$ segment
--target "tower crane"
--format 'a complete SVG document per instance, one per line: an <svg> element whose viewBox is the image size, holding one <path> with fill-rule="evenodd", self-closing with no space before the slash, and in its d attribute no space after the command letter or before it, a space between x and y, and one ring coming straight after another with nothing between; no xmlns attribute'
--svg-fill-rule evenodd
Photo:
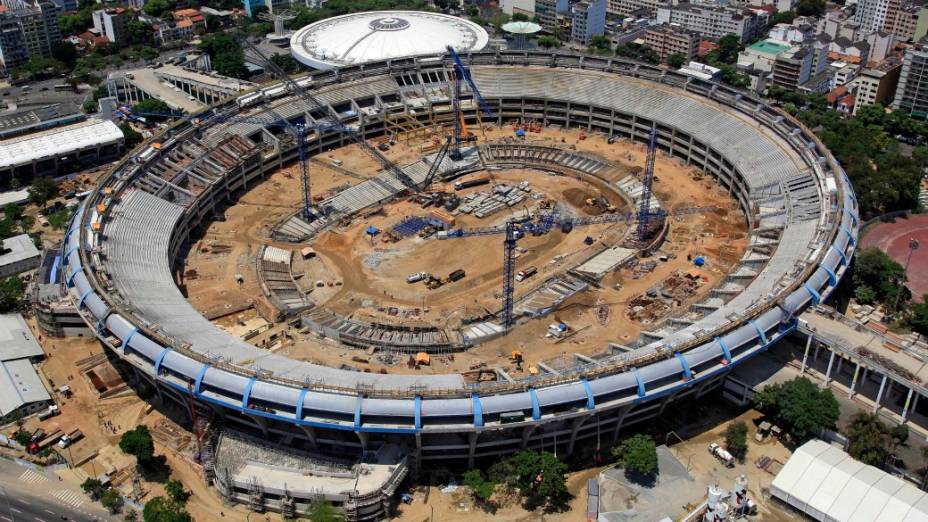
<svg viewBox="0 0 928 522"><path fill-rule="evenodd" d="M649 234L650 230L649 225L652 217L657 217L651 212L650 207L656 155L657 141L657 129L655 124L651 131L647 153L647 157L645 167L643 174L643 191L639 203L637 233L638 241L643 243Z"/></svg>
<svg viewBox="0 0 928 522"><path fill-rule="evenodd" d="M506 332L514 325L513 311L514 295L515 250L518 240L528 234L538 235L547 234L554 226L558 226L567 233L575 227L624 222L629 223L640 221L641 211L625 213L614 213L582 218L560 216L556 211L539 216L535 220L526 221L508 220L505 224L491 227L452 230L444 237L457 238L504 234L503 285L503 325ZM648 218L686 215L711 211L715 207L687 207L668 212L663 210L649 213Z"/></svg>
<svg viewBox="0 0 928 522"><path fill-rule="evenodd" d="M454 122L453 145L450 156L454 160L460 160L463 156L461 148L466 130L461 104L462 90L462 82L466 82L481 110L488 116L492 116L492 109L482 96L479 90L471 77L470 72L452 46L446 46L447 51L453 62L452 77L453 83L452 107L454 115Z"/></svg>

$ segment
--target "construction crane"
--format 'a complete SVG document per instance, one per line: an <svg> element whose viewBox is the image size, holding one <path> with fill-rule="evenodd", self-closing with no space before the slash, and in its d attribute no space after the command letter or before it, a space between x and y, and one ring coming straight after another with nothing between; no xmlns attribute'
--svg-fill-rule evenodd
<svg viewBox="0 0 928 522"><path fill-rule="evenodd" d="M503 285L502 299L503 303L502 315L504 330L508 332L514 325L513 311L514 297L515 250L518 240L528 234L539 235L546 234L555 226L559 226L563 232L568 232L575 227L609 223L634 222L640 218L640 212L606 214L583 218L560 216L556 211L540 216L533 220L522 221L510 219L503 225L489 227L466 229L456 229L448 232L446 238L458 238L504 234ZM668 212L661 210L647 214L649 218L686 215L711 211L716 207L685 207Z"/></svg>
<svg viewBox="0 0 928 522"><path fill-rule="evenodd" d="M450 146L452 142L452 137L448 137L445 142L434 157L434 159L425 179L421 185L422 190L428 189L439 170L442 162L449 151Z"/></svg>
<svg viewBox="0 0 928 522"><path fill-rule="evenodd" d="M639 204L637 232L637 238L639 242L644 243L650 233L650 229L649 225L653 216L650 207L656 155L657 141L657 130L656 125L652 128L650 136L645 167L643 175L643 189Z"/></svg>
<svg viewBox="0 0 928 522"><path fill-rule="evenodd" d="M461 147L465 137L466 127L461 106L462 88L462 82L466 82L481 110L488 116L492 116L492 109L482 96L479 90L471 77L470 72L452 46L447 46L446 48L454 64L451 75L453 83L452 108L454 115L454 123L453 146L450 157L456 161L462 159Z"/></svg>
<svg viewBox="0 0 928 522"><path fill-rule="evenodd" d="M274 119L259 118L248 116L213 114L201 114L185 118L198 127L206 122L247 123L256 124L266 128L283 128L292 135L297 146L301 173L302 203L301 214L304 220L311 221L315 218L312 208L311 183L306 138L306 134L308 130L326 131L335 129L328 125L320 125L308 126L303 123L293 123L279 115L272 110L267 111ZM134 112L127 107L123 107L117 112L128 119L138 119L145 116L154 116L180 118L184 115L153 112Z"/></svg>
<svg viewBox="0 0 928 522"><path fill-rule="evenodd" d="M342 123L339 115L331 106L320 101L306 89L301 86L276 64L272 61L254 44L245 36L237 38L245 51L250 52L259 64L267 71L278 78L286 85L289 92L299 97L309 106L307 110L323 110L326 114L327 124L357 144L362 150L376 161L408 189L419 193L419 185L401 168L384 156L374 147L369 144L365 138Z"/></svg>

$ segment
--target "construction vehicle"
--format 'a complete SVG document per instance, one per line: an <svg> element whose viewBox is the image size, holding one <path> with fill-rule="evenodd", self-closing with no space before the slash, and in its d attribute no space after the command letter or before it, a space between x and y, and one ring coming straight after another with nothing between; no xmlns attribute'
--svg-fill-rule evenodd
<svg viewBox="0 0 928 522"><path fill-rule="evenodd" d="M525 280L537 273L537 269L535 266L531 266L518 272L515 279L520 282Z"/></svg>
<svg viewBox="0 0 928 522"><path fill-rule="evenodd" d="M725 466L729 468L733 468L735 464L735 460L733 456L726 450L716 443L710 443L708 447L708 451L714 456L720 460Z"/></svg>
<svg viewBox="0 0 928 522"><path fill-rule="evenodd" d="M429 277L426 281L426 286L429 290L433 290L441 287L444 283L440 279L433 277Z"/></svg>
<svg viewBox="0 0 928 522"><path fill-rule="evenodd" d="M42 451L42 450L58 441L64 434L59 428L52 433L40 439L34 435L27 447L28 454L36 454Z"/></svg>
<svg viewBox="0 0 928 522"><path fill-rule="evenodd" d="M466 274L463 269L457 269L449 274L447 281L449 283L458 281L464 278Z"/></svg>
<svg viewBox="0 0 928 522"><path fill-rule="evenodd" d="M510 361L515 364L518 371L522 371L522 365L524 361L523 354L522 350L513 350L510 355Z"/></svg>
<svg viewBox="0 0 928 522"><path fill-rule="evenodd" d="M80 429L76 429L71 432L63 435L58 442L57 446L62 449L66 449L67 447L83 438L83 434Z"/></svg>
<svg viewBox="0 0 928 522"><path fill-rule="evenodd" d="M414 283L425 280L431 278L431 274L424 272L420 272L418 273L413 273L407 277L407 283Z"/></svg>

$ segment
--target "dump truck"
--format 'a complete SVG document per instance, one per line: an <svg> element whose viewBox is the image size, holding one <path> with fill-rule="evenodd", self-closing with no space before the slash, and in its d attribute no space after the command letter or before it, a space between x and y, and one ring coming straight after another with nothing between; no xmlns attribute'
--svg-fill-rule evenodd
<svg viewBox="0 0 928 522"><path fill-rule="evenodd" d="M58 447L62 449L66 449L67 447L83 438L83 434L80 429L76 429L71 432L66 434L61 437L57 444Z"/></svg>
<svg viewBox="0 0 928 522"><path fill-rule="evenodd" d="M533 266L524 269L519 271L516 276L515 279L520 282L531 277L537 273L537 268Z"/></svg>

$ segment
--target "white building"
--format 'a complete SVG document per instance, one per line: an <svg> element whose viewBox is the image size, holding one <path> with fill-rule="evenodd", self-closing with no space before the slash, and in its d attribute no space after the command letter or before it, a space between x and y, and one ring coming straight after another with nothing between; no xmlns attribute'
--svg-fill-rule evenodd
<svg viewBox="0 0 928 522"><path fill-rule="evenodd" d="M6 278L34 268L38 267L40 262L41 253L27 234L20 234L3 240L0 249L0 278Z"/></svg>
<svg viewBox="0 0 928 522"><path fill-rule="evenodd" d="M117 158L123 153L124 137L118 126L114 122L91 119L81 122L0 141L0 180L8 180L13 177L20 179L27 179L37 175L57 175L83 163L97 163Z"/></svg>
<svg viewBox="0 0 928 522"><path fill-rule="evenodd" d="M11 422L18 415L28 415L44 409L52 403L50 396L32 364L43 357L44 353L22 316L18 314L0 315L0 425Z"/></svg>
<svg viewBox="0 0 928 522"><path fill-rule="evenodd" d="M701 34L704 38L717 40L729 34L735 34L742 42L750 40L762 34L767 24L768 17L767 12L749 9L714 6L701 6L689 4L684 4L671 8L660 8L657 12L657 24L667 23L678 25L685 29Z"/></svg>
<svg viewBox="0 0 928 522"><path fill-rule="evenodd" d="M773 40L785 42L792 44L800 44L813 40L816 34L816 28L811 25L805 24L798 26L784 23L780 23L773 26L768 33L768 38Z"/></svg>
<svg viewBox="0 0 928 522"><path fill-rule="evenodd" d="M891 6L891 0L859 0L857 3L857 9L855 13L854 19L865 32L871 32L883 29L885 23L887 18L887 14Z"/></svg>

